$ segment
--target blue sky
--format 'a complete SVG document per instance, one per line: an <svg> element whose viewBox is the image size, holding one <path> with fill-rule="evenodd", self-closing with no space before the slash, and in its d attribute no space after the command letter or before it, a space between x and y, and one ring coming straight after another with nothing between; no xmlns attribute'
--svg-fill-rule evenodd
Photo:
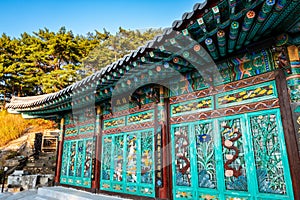
<svg viewBox="0 0 300 200"><path fill-rule="evenodd" d="M101 31L105 28L114 34L120 26L127 29L139 29L165 27L171 26L173 21L180 18L184 12L192 10L194 4L198 2L197 0L0 0L0 34L5 33L14 37L19 37L21 33L26 32L31 33L41 28L46 27L52 31L57 31L61 26L65 26L68 30L72 30L76 34L85 34L88 32L92 32L96 29Z"/></svg>

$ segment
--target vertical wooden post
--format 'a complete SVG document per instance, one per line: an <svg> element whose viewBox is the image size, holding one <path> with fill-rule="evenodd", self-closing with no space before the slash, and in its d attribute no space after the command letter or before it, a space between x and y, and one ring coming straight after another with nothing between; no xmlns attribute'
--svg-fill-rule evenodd
<svg viewBox="0 0 300 200"><path fill-rule="evenodd" d="M63 145L64 141L65 125L64 126L65 121L64 118L61 118L60 125L61 132L60 135L61 139L60 137L58 144L58 148L57 152L58 151L56 163L56 171L54 184L57 185L59 185L60 181L60 177L61 167L62 159Z"/></svg>
<svg viewBox="0 0 300 200"><path fill-rule="evenodd" d="M92 188L96 191L98 191L100 186L100 167L101 143L101 113L102 115L101 107L98 105L96 108L96 127L95 131L96 135L95 150L95 158L94 179L92 182Z"/></svg>
<svg viewBox="0 0 300 200"><path fill-rule="evenodd" d="M276 76L276 83L279 99L280 109L281 113L282 123L284 131L285 140L289 163L292 180L294 194L294 198L296 199L300 199L300 160L298 155L297 146L297 142L296 135L293 122L293 118L291 108L289 96L287 87L286 78L283 71L281 70L277 70L276 72L275 70Z"/></svg>
<svg viewBox="0 0 300 200"><path fill-rule="evenodd" d="M158 190L159 194L158 197L161 199L171 199L171 188L172 182L170 174L170 150L169 148L170 146L168 126L168 101L165 97L165 93L164 88L163 86L160 86L160 99L159 106L163 108L157 113L161 116L161 120L159 123L162 127L162 164L163 170L162 168L163 182L163 186Z"/></svg>

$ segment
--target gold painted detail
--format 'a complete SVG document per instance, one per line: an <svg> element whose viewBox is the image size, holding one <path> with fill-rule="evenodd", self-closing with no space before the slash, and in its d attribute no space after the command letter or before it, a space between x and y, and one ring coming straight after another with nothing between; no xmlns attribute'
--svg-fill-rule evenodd
<svg viewBox="0 0 300 200"><path fill-rule="evenodd" d="M239 92L218 97L218 103L219 105L223 105L232 103L236 103L241 102L247 100L254 99L259 97L273 95L274 93L274 89L272 84L266 86L250 89Z"/></svg>

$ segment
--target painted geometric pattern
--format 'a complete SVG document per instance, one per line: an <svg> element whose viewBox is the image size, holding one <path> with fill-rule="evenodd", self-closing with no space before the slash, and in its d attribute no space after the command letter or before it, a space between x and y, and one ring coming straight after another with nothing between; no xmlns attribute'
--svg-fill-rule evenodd
<svg viewBox="0 0 300 200"><path fill-rule="evenodd" d="M188 73L184 76L181 76L179 82L176 78L176 80L171 80L170 83L170 94L169 94L171 97L185 94L193 92L197 90L201 90L209 87L209 84L205 82L204 78L198 73L200 72L191 72L193 73Z"/></svg>
<svg viewBox="0 0 300 200"><path fill-rule="evenodd" d="M153 128L139 131L120 134L108 135L104 136L102 164L102 173L100 187L103 190L126 193L130 194L153 197L155 196L154 179L154 141Z"/></svg>
<svg viewBox="0 0 300 200"><path fill-rule="evenodd" d="M246 89L241 89L225 93L226 94L220 94L216 95L217 101L217 107L223 108L222 107L248 103L250 102L257 101L265 99L275 98L277 97L275 83L273 80L272 82L268 82L266 83L260 84L250 87L244 88Z"/></svg>
<svg viewBox="0 0 300 200"><path fill-rule="evenodd" d="M272 113L268 114L263 114L255 116L250 117L251 130L253 139L253 145L255 157L255 162L257 173L257 179L260 193L267 193L286 194L286 188L281 151L280 142L278 136L278 127L276 122L277 118L275 114Z"/></svg>
<svg viewBox="0 0 300 200"><path fill-rule="evenodd" d="M66 147L66 151L64 150L62 159L61 176L60 183L89 188L91 187L91 182L92 162L92 157L94 150L94 143L92 139L82 139L79 140L64 141L64 147Z"/></svg>
<svg viewBox="0 0 300 200"><path fill-rule="evenodd" d="M73 136L79 134L77 133L81 134L94 133L95 127L95 114L93 110L94 109L86 108L88 109L84 109L81 113L69 113L64 116L65 120L65 122L64 124L66 129L65 131L65 135L68 136Z"/></svg>
<svg viewBox="0 0 300 200"><path fill-rule="evenodd" d="M275 67L273 63L272 53L268 50L262 50L256 52L243 54L231 59L229 59L224 62L217 65L219 72L219 74L215 74L214 77L214 85L218 85L239 80L250 77L258 75L266 72L273 71Z"/></svg>
<svg viewBox="0 0 300 200"><path fill-rule="evenodd" d="M213 101L212 97L208 97L208 98L199 99L182 103L175 104L171 105L171 116L177 116L189 113L189 114L192 113L201 111L205 111L213 109L212 105L213 107L212 101Z"/></svg>

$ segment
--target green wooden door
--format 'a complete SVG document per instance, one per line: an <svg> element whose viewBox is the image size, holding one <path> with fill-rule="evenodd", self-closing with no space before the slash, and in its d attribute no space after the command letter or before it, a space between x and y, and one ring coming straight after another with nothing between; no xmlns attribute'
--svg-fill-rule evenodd
<svg viewBox="0 0 300 200"><path fill-rule="evenodd" d="M60 182L61 184L65 184L88 188L92 187L91 186L92 176L92 155L94 151L94 143L93 139L82 139L78 140L65 140L63 146L62 165L61 169Z"/></svg>
<svg viewBox="0 0 300 200"><path fill-rule="evenodd" d="M145 129L138 131L107 135L103 135L102 148L102 162L100 190L124 193L135 195L153 197L155 196L154 175L154 128L150 129Z"/></svg>
<svg viewBox="0 0 300 200"><path fill-rule="evenodd" d="M173 195L174 199L206 199L235 200L254 199L259 200L266 199L293 199L293 194L283 131L280 119L280 113L278 109L263 111L194 122L171 125L173 184Z"/></svg>

